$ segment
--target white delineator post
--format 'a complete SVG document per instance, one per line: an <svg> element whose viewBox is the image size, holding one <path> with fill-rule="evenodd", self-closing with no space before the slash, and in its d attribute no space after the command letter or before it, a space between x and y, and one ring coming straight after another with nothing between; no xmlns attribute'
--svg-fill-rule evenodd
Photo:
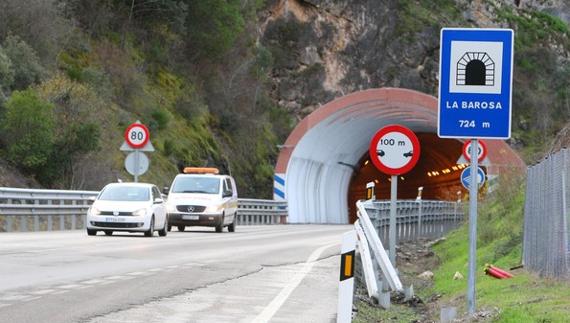
<svg viewBox="0 0 570 323"><path fill-rule="evenodd" d="M340 276L338 296L337 323L346 323L351 322L352 318L353 295L354 291L354 263L357 235L355 230L352 230L343 234L341 250L341 257Z"/></svg>
<svg viewBox="0 0 570 323"><path fill-rule="evenodd" d="M378 286L376 272L374 268L368 243L367 239L363 230L360 224L360 220L356 220L354 224L355 229L358 237L358 246L361 258L363 271L369 297L378 299Z"/></svg>

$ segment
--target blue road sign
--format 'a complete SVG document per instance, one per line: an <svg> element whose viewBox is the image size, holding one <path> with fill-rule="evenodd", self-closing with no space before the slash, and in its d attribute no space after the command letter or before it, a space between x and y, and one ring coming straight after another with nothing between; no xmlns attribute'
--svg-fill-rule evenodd
<svg viewBox="0 0 570 323"><path fill-rule="evenodd" d="M506 139L510 138L511 130L513 43L514 32L510 29L471 29L443 28L441 32L439 103L438 124L438 136L444 138L475 138Z"/></svg>
<svg viewBox="0 0 570 323"><path fill-rule="evenodd" d="M468 167L462 171L461 176L461 182L464 187L469 190L470 186L469 186L471 179L471 169L472 168ZM484 171L481 167L478 167L477 176L477 182L479 186L478 185L479 189L484 183L486 179L486 175Z"/></svg>

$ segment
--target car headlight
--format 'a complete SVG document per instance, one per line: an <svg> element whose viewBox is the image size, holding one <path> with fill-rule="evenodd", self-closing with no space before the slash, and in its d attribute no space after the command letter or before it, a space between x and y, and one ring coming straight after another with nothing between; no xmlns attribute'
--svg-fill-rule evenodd
<svg viewBox="0 0 570 323"><path fill-rule="evenodd" d="M146 215L146 209L144 208L142 209L140 209L133 212L133 216L142 216Z"/></svg>
<svg viewBox="0 0 570 323"><path fill-rule="evenodd" d="M223 207L219 205L214 205L210 206L207 206L205 210L206 213L216 213L223 209Z"/></svg>
<svg viewBox="0 0 570 323"><path fill-rule="evenodd" d="M101 213L101 212L98 208L91 206L89 210L89 213L92 215L100 215Z"/></svg>

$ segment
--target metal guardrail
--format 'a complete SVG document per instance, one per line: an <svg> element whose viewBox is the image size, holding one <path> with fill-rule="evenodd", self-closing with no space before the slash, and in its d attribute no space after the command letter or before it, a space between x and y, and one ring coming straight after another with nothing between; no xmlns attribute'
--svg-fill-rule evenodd
<svg viewBox="0 0 570 323"><path fill-rule="evenodd" d="M407 241L416 239L420 237L427 238L433 238L442 236L447 232L459 226L464 217L462 203L459 201L455 202L431 200L399 200L397 203L397 227L396 229L398 241ZM388 237L390 209L390 201L366 200L363 204L385 246L389 244Z"/></svg>
<svg viewBox="0 0 570 323"><path fill-rule="evenodd" d="M7 232L18 231L22 232L33 231L72 230L85 228L85 217L93 198L98 195L99 191L50 190L40 189L0 188L0 232ZM238 199L238 210L237 225L273 224L286 223L287 213L287 201L280 201L253 199Z"/></svg>

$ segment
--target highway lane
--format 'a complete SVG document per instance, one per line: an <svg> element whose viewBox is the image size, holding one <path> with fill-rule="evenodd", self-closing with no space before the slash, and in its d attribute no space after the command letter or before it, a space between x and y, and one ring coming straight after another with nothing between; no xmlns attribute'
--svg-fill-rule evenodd
<svg viewBox="0 0 570 323"><path fill-rule="evenodd" d="M141 235L129 234L89 237L83 231L24 233L0 233L0 322L257 322L329 322L335 318L338 277L338 256L342 232L350 231L350 226L326 225L284 225L280 226L240 226L238 232L217 234L213 230L200 228L185 232L170 232L167 237L145 238Z"/></svg>

